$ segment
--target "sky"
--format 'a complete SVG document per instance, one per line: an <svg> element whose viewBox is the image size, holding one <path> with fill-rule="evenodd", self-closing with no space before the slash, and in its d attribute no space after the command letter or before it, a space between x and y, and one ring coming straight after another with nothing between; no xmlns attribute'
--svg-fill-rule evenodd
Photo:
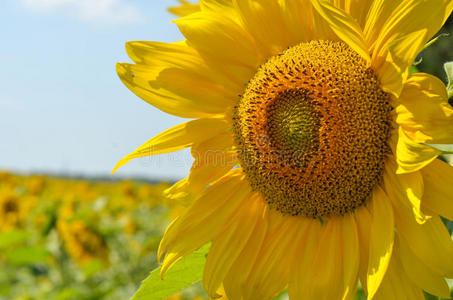
<svg viewBox="0 0 453 300"><path fill-rule="evenodd" d="M176 4L175 0L0 0L0 170L4 170L22 173L40 173L76 176L95 176L108 177L116 162L158 133L185 120L164 113L144 102L127 89L118 78L115 69L116 62L130 62L124 47L125 41L148 40L171 42L182 39L176 25L171 22L175 17L165 11L167 7ZM141 177L152 179L176 180L187 175L192 161L188 150L176 153L135 160L118 170L112 178Z"/></svg>

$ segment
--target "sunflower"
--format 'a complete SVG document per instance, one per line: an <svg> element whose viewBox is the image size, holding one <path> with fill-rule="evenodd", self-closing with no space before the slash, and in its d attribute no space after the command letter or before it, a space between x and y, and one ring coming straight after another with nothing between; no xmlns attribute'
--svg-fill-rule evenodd
<svg viewBox="0 0 453 300"><path fill-rule="evenodd" d="M129 42L125 47L134 64L120 63L116 68L123 83L139 97L163 111L180 117L194 119L159 134L119 162L115 170L134 158L171 152L190 147L195 161L188 177L177 183L167 192L171 197L189 199L192 205L167 228L158 250L163 274L180 259L205 244L212 242L204 270L203 284L210 297L219 297L217 291L224 290L228 299L270 299L287 287L290 299L353 299L359 279L369 299L424 299L423 291L442 297L449 297L449 288L444 278L453 277L453 242L440 216L453 220L453 206L450 201L453 183L453 167L436 158L442 153L429 144L453 143L453 108L449 106L445 85L436 77L423 73L409 74L411 65L428 40L439 30L453 9L453 1L439 0L354 1L292 0L200 0L200 10L175 20L186 40L174 43L146 42Z"/></svg>
<svg viewBox="0 0 453 300"><path fill-rule="evenodd" d="M70 256L79 266L84 267L97 260L105 266L109 265L109 252L106 244L102 236L97 232L88 226L84 220L75 217L76 207L74 203L66 203L60 210L57 222L57 228L63 243L67 252Z"/></svg>
<svg viewBox="0 0 453 300"><path fill-rule="evenodd" d="M23 227L30 212L37 201L35 197L27 195L23 195L19 196L11 187L0 188L0 232L7 231Z"/></svg>

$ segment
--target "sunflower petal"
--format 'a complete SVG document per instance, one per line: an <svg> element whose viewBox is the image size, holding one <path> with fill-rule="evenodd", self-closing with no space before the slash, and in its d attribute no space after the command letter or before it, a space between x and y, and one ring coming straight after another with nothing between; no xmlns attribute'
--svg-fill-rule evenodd
<svg viewBox="0 0 453 300"><path fill-rule="evenodd" d="M405 174L396 174L397 165L391 160L389 160L386 165L384 180L384 184L387 195L394 200L400 202L412 210L416 221L421 224L430 218L422 210L422 200L424 189L423 177L419 171Z"/></svg>
<svg viewBox="0 0 453 300"><path fill-rule="evenodd" d="M392 94L396 97L398 97L402 90L404 81L405 81L409 74L410 67L415 58L426 41L427 30L425 29L411 33L406 36L396 40L388 44L387 49L388 51L385 60L382 65L377 67L378 74L381 84L383 90ZM372 62L376 64L378 62Z"/></svg>
<svg viewBox="0 0 453 300"><path fill-rule="evenodd" d="M224 119L211 118L213 119L199 119L180 124L161 133L156 136L119 161L113 170L112 173L116 172L116 170L133 159L143 157L166 153L172 152L184 149L192 146L193 144L202 142L214 136L226 131L229 125Z"/></svg>
<svg viewBox="0 0 453 300"><path fill-rule="evenodd" d="M177 16L184 16L189 15L200 10L200 8L198 4L188 2L187 0L179 0L177 1L181 4L178 6L173 6L168 8L167 10L171 13Z"/></svg>
<svg viewBox="0 0 453 300"><path fill-rule="evenodd" d="M294 245L295 241L304 237L308 222L312 220L281 216L278 212L269 214L270 222L278 223L279 225L271 228L266 236L262 247L258 255L259 259L254 262L253 271L247 278L243 290L243 299L271 299L277 295L287 285L290 278L292 266L296 253ZM276 217L280 220L271 220Z"/></svg>
<svg viewBox="0 0 453 300"><path fill-rule="evenodd" d="M381 188L378 185L373 193L371 209L372 220L370 230L370 235L369 256L366 283L367 289L367 294L369 299L373 299L373 298L377 291L387 270L392 255L394 239L394 226L393 211L387 196Z"/></svg>
<svg viewBox="0 0 453 300"><path fill-rule="evenodd" d="M367 284L366 280L368 264L369 256L369 243L370 239L371 219L372 221L371 215L367 207L365 206L359 208L354 212L354 216L356 221L358 232L360 252L359 275L362 286L365 291L367 290Z"/></svg>
<svg viewBox="0 0 453 300"><path fill-rule="evenodd" d="M339 38L345 42L353 49L359 54L369 63L370 61L370 57L368 52L368 48L365 44L361 29L359 24L349 15L342 10L336 7L328 2L324 0L311 0L312 4L317 11L329 24L332 30L337 34Z"/></svg>
<svg viewBox="0 0 453 300"><path fill-rule="evenodd" d="M292 34L289 36L294 39L294 40L289 43L293 45L300 43L300 42L312 40L314 36L314 18L312 6L310 4L310 0L287 0L282 2L282 8L285 19L288 25L288 29Z"/></svg>
<svg viewBox="0 0 453 300"><path fill-rule="evenodd" d="M238 13L234 8L233 4L231 0L201 0L199 1L202 12L203 11L218 13L227 15L238 23L240 23L240 18Z"/></svg>
<svg viewBox="0 0 453 300"><path fill-rule="evenodd" d="M228 108L234 105L231 95L220 85L187 70L178 68L169 68L165 66L156 67L151 67L144 65L140 65L121 63L117 63L117 73L122 81L132 92L145 101L165 112L181 117L188 118L194 118L209 117L215 115L224 114ZM193 89L193 85L199 87L198 89Z"/></svg>
<svg viewBox="0 0 453 300"><path fill-rule="evenodd" d="M288 47L291 46L289 42L291 39L288 35L290 32L283 16L282 6L280 1L270 0L233 0L233 4L236 10L239 12L241 20L247 30L257 41L262 57L269 57L278 54Z"/></svg>
<svg viewBox="0 0 453 300"><path fill-rule="evenodd" d="M387 273L382 282L373 300L386 300L390 299L407 300L424 300L425 298L422 290L412 283L405 273L400 260L397 255L393 255L388 268Z"/></svg>
<svg viewBox="0 0 453 300"><path fill-rule="evenodd" d="M360 256L358 230L357 225L353 216L351 215L345 215L342 226L343 232L342 231L343 239L342 237L343 249L343 294L341 299L347 300L348 299L353 299L355 295L358 281L359 260L356 258Z"/></svg>
<svg viewBox="0 0 453 300"><path fill-rule="evenodd" d="M446 163L440 160L434 160L433 162L425 167L421 171L425 185L425 190L422 204L430 210L451 220L453 220L453 204L452 200L453 190L453 167Z"/></svg>
<svg viewBox="0 0 453 300"><path fill-rule="evenodd" d="M384 27L378 27L380 32L377 38L372 57L372 65L380 72L386 73L386 78L394 78L399 77L397 81L393 82L387 89L397 96L402 89L402 85L408 74L407 70L409 69L415 57L423 48L428 39L436 33L441 27L445 20L445 16L451 9L450 0L433 0L429 1L421 0L406 0L400 2L386 21L382 23ZM395 71L400 76L388 74ZM388 84L391 81L385 80Z"/></svg>
<svg viewBox="0 0 453 300"><path fill-rule="evenodd" d="M164 191L166 197L173 199L177 199L180 201L188 201L194 197L210 184L216 181L230 171L234 166L238 164L237 157L237 152L233 150L226 150L232 146L232 136L230 132L225 132L212 138L192 146L191 151L194 161L188 177L176 183L168 189Z"/></svg>
<svg viewBox="0 0 453 300"><path fill-rule="evenodd" d="M366 40L370 45L372 49L383 27L390 16L395 10L402 1L402 0L389 1L383 0L371 0L371 3L369 7L364 25L364 35ZM358 6L362 5L361 2Z"/></svg>
<svg viewBox="0 0 453 300"><path fill-rule="evenodd" d="M453 277L453 262L450 257L453 257L453 242L445 226L439 216L434 216L421 225L413 218L411 210L398 201L392 201L395 212L395 221L397 230L402 238L401 242L406 242L414 254L419 258L437 274L442 277Z"/></svg>
<svg viewBox="0 0 453 300"><path fill-rule="evenodd" d="M356 223L352 215L346 215L340 218L335 217L328 219L320 229L318 220L312 220L310 228L307 231L307 241L300 244L304 251L297 256L301 258L301 264L296 265L294 271L294 280L289 283L289 293L291 298L300 299L351 299L355 294L359 264L357 258L359 254L358 235ZM315 229L317 236L313 237L311 232Z"/></svg>
<svg viewBox="0 0 453 300"><path fill-rule="evenodd" d="M247 181L244 180L244 175L235 169L225 176L215 184L206 190L193 204L186 212L168 227L160 244L158 250L159 262L164 256L161 273L162 275L175 263L184 256L212 240L220 233L223 227L235 212L241 202L249 196L251 191Z"/></svg>
<svg viewBox="0 0 453 300"><path fill-rule="evenodd" d="M243 296L245 288L247 284L246 280L249 274L253 273L253 268L254 264L259 258L259 253L263 247L264 239L268 236L269 220L269 215L277 213L267 210L266 210L261 219L259 226L256 226L248 242L246 247L244 247L232 265L223 282L227 295L229 299L241 299Z"/></svg>
<svg viewBox="0 0 453 300"><path fill-rule="evenodd" d="M450 294L449 287L444 278L440 276L435 274L424 264L419 260L409 248L406 243L402 243L397 240L398 242L396 245L396 251L402 263L402 265L408 278L422 289L433 295L443 298L449 298Z"/></svg>
<svg viewBox="0 0 453 300"><path fill-rule="evenodd" d="M417 143L413 141L407 136L402 127L399 127L398 132L398 141L396 146L395 157L398 164L397 174L401 174L415 172L421 169L430 163L438 157L442 152L438 150L423 144Z"/></svg>
<svg viewBox="0 0 453 300"><path fill-rule="evenodd" d="M404 130L407 136L416 143L443 144L453 144L453 108L449 105L447 93L444 83L438 78L428 74L422 73L416 73L409 78L404 87L399 100L399 104L395 109L397 116L396 121Z"/></svg>
<svg viewBox="0 0 453 300"><path fill-rule="evenodd" d="M367 14L373 1L374 0L333 0L334 5L339 8L343 10L354 18L360 26L363 29L367 20Z"/></svg>
<svg viewBox="0 0 453 300"><path fill-rule="evenodd" d="M207 11L203 11L175 20L181 32L186 38L189 44L196 49L201 52L207 53L213 57L221 58L224 63L237 64L249 68L252 72L259 65L259 61L256 48L253 40L246 30L233 20L225 16L218 13L214 13Z"/></svg>
<svg viewBox="0 0 453 300"><path fill-rule="evenodd" d="M211 298L216 298L218 289L222 283L231 266L244 248L254 231L254 227L262 225L262 217L266 210L264 201L258 196L252 196L243 203L231 220L226 223L223 230L216 239L213 240L205 266L204 270L203 281L206 290Z"/></svg>
<svg viewBox="0 0 453 300"><path fill-rule="evenodd" d="M229 91L231 95L235 96L243 90L243 79L238 78L238 73L230 74L223 65L223 61L217 58L211 58L203 57L193 48L187 45L186 41L171 43L144 41L126 42L126 50L130 58L137 64L147 65L150 68L170 68L183 69L189 74L196 74L196 77L207 81L207 84L216 84L224 87L224 91Z"/></svg>

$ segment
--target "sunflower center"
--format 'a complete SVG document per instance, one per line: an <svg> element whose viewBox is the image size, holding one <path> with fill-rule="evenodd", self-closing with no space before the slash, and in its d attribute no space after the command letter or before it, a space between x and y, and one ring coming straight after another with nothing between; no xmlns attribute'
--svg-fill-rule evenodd
<svg viewBox="0 0 453 300"><path fill-rule="evenodd" d="M5 214L17 212L18 210L18 206L15 200L16 199L8 199L8 200L4 202L3 207L3 211Z"/></svg>
<svg viewBox="0 0 453 300"><path fill-rule="evenodd" d="M273 57L260 67L249 83L234 112L234 131L240 162L253 188L262 194L271 207L285 214L313 217L340 215L350 212L364 203L382 176L385 157L389 152L388 141L391 129L389 96L381 88L374 72L359 55L343 42L321 41L311 41L289 48L281 54Z"/></svg>

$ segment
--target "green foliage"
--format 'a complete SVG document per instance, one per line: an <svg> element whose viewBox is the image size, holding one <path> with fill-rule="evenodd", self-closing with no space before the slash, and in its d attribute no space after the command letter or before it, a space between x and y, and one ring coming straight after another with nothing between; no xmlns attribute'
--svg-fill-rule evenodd
<svg viewBox="0 0 453 300"><path fill-rule="evenodd" d="M169 270L168 270L163 279L160 275L162 268L158 268L151 272L149 276L143 281L141 287L131 300L163 300L201 280L203 272L204 265L209 248L209 244L205 246L189 255L180 261Z"/></svg>

